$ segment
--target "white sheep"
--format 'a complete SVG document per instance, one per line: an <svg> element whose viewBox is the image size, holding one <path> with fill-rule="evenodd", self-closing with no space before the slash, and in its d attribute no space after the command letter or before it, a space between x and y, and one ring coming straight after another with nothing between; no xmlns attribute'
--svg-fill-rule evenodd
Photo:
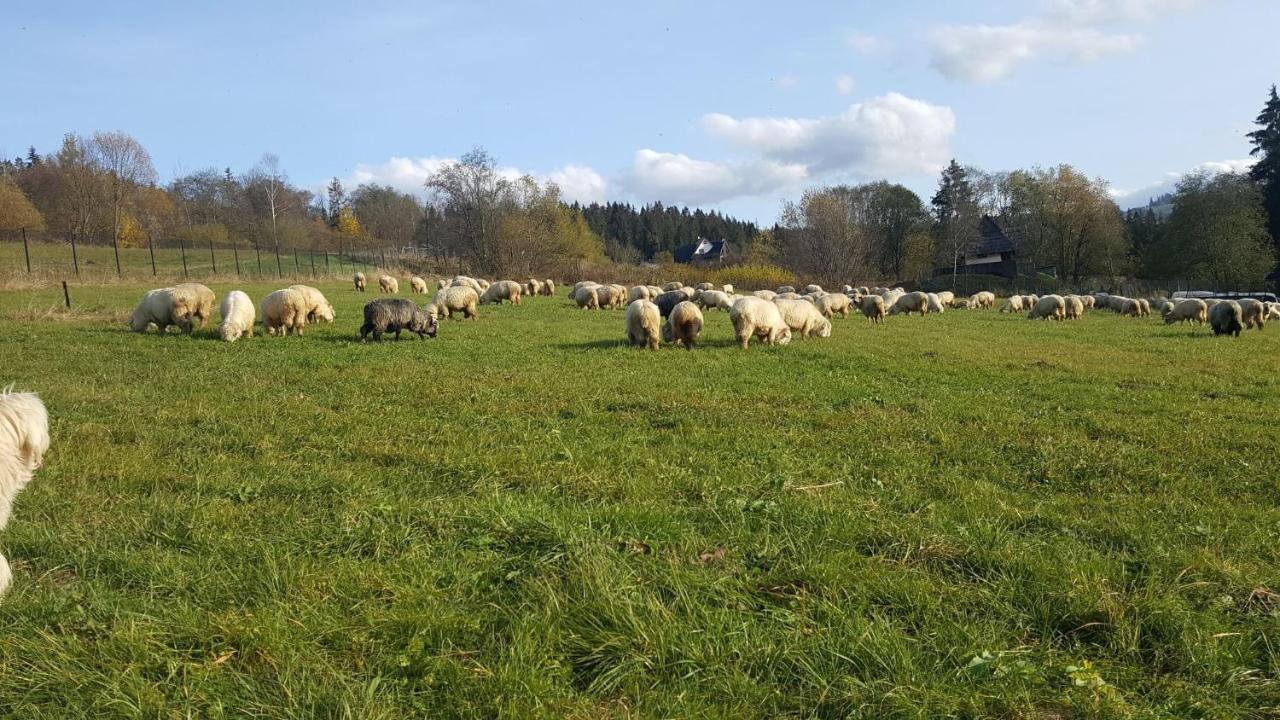
<svg viewBox="0 0 1280 720"><path fill-rule="evenodd" d="M270 335L286 335L292 332L297 335L303 335L306 323L308 304L305 296L297 290L286 288L269 293L261 302L262 320L265 332Z"/></svg>
<svg viewBox="0 0 1280 720"><path fill-rule="evenodd" d="M553 296L556 287L553 279L545 279L543 282L542 294L546 296Z"/></svg>
<svg viewBox="0 0 1280 720"><path fill-rule="evenodd" d="M803 294L821 293L824 292L821 286L816 284L810 284L805 286Z"/></svg>
<svg viewBox="0 0 1280 720"><path fill-rule="evenodd" d="M365 292L367 283L366 278L363 272L356 271L353 277L354 286L356 291L361 292Z"/></svg>
<svg viewBox="0 0 1280 720"><path fill-rule="evenodd" d="M422 278L418 276L412 276L410 280L411 292L413 294L427 294L427 282Z"/></svg>
<svg viewBox="0 0 1280 720"><path fill-rule="evenodd" d="M1241 317L1244 328L1263 329L1267 318L1267 308L1263 302L1252 298L1246 298L1237 301L1241 308Z"/></svg>
<svg viewBox="0 0 1280 720"><path fill-rule="evenodd" d="M593 284L577 288L572 291L571 297L580 309L599 309L598 296L596 292L597 286Z"/></svg>
<svg viewBox="0 0 1280 720"><path fill-rule="evenodd" d="M661 319L658 308L655 304L644 298L638 298L629 304L626 312L625 323L627 337L631 345L646 347L654 351L659 348L661 329Z"/></svg>
<svg viewBox="0 0 1280 720"><path fill-rule="evenodd" d="M697 291L711 290L714 289L714 284L707 282L703 282L696 285L694 289Z"/></svg>
<svg viewBox="0 0 1280 720"><path fill-rule="evenodd" d="M520 283L509 280L501 280L492 283L480 296L479 301L481 305L492 303L501 305L504 300L514 305L521 305L522 289Z"/></svg>
<svg viewBox="0 0 1280 720"><path fill-rule="evenodd" d="M645 300L652 301L656 295L652 295L649 287L645 285L635 285L628 292L628 302L633 303L637 300ZM630 310L630 305L627 306Z"/></svg>
<svg viewBox="0 0 1280 720"><path fill-rule="evenodd" d="M479 302L479 295L475 289L466 285L458 285L445 288L438 290L432 303L427 311L435 317L447 317L452 319L454 314L461 312L466 319L478 319L477 306Z"/></svg>
<svg viewBox="0 0 1280 720"><path fill-rule="evenodd" d="M256 311L251 299L247 294L239 290L233 290L224 297L220 307L221 323L219 327L219 333L222 340L228 342L234 342L242 336L253 337L253 327L256 321Z"/></svg>
<svg viewBox="0 0 1280 720"><path fill-rule="evenodd" d="M778 299L774 301L784 321L792 332L792 337L829 337L831 332L831 321L823 316L811 302L782 299Z"/></svg>
<svg viewBox="0 0 1280 720"><path fill-rule="evenodd" d="M1082 317L1085 311L1083 302L1079 296L1075 295L1068 295L1063 298L1064 302L1064 319L1078 319Z"/></svg>
<svg viewBox="0 0 1280 720"><path fill-rule="evenodd" d="M923 316L929 312L929 304L927 295L924 292L916 291L898 296L894 303L889 307L888 314L892 315L901 314L909 315L913 312L918 312Z"/></svg>
<svg viewBox="0 0 1280 720"><path fill-rule="evenodd" d="M380 291L384 293L394 294L398 294L398 280L395 278L384 274L379 276L378 280Z"/></svg>
<svg viewBox="0 0 1280 720"><path fill-rule="evenodd" d="M205 285L198 283L181 283L173 287L173 294L180 304L185 304L190 311L192 322L198 321L201 328L205 327L208 321L212 317L216 300L215 293Z"/></svg>
<svg viewBox="0 0 1280 720"><path fill-rule="evenodd" d="M5 528L10 517L13 502L18 493L25 488L41 465L50 444L47 409L35 393L18 393L0 389L0 530ZM6 591L11 581L12 573L6 558L0 554L0 595Z"/></svg>
<svg viewBox="0 0 1280 720"><path fill-rule="evenodd" d="M849 295L841 293L831 293L823 296L817 300L816 307L823 316L827 318L831 318L837 314L843 317L848 317L853 300L852 300Z"/></svg>
<svg viewBox="0 0 1280 720"><path fill-rule="evenodd" d="M735 290L733 284L722 284L721 291L727 295L735 295Z"/></svg>
<svg viewBox="0 0 1280 720"><path fill-rule="evenodd" d="M1189 321L1199 325L1205 325L1208 320L1208 306L1203 300L1192 298L1185 298L1176 301L1165 307L1162 313L1164 324L1180 323Z"/></svg>
<svg viewBox="0 0 1280 720"><path fill-rule="evenodd" d="M794 293L796 292L794 287L790 285L784 285L777 288L776 293L780 295L790 293Z"/></svg>
<svg viewBox="0 0 1280 720"><path fill-rule="evenodd" d="M132 331L140 333L144 332L154 323L157 327L162 336L172 324L189 334L193 329L190 310L186 299L176 295L173 288L159 288L148 291L130 316L129 326Z"/></svg>
<svg viewBox="0 0 1280 720"><path fill-rule="evenodd" d="M1041 319L1064 320L1066 312L1064 298L1055 294L1050 294L1036 300L1027 316L1028 319Z"/></svg>
<svg viewBox="0 0 1280 720"><path fill-rule="evenodd" d="M926 293L928 310L932 313L943 313L945 309L944 303L938 294L932 293Z"/></svg>
<svg viewBox="0 0 1280 720"><path fill-rule="evenodd" d="M770 302L776 298L778 294L774 291L770 290L757 290L752 293L753 296Z"/></svg>
<svg viewBox="0 0 1280 720"><path fill-rule="evenodd" d="M296 290L304 296L307 304L307 322L311 323L321 320L331 323L335 318L335 312L332 305L318 289L310 286L298 284L290 286L290 289Z"/></svg>
<svg viewBox="0 0 1280 720"><path fill-rule="evenodd" d="M943 291L936 293L940 304L942 307L952 306L955 300L955 294L951 291Z"/></svg>
<svg viewBox="0 0 1280 720"><path fill-rule="evenodd" d="M717 290L707 290L700 292L696 303L704 309L727 307L729 306L727 293Z"/></svg>
<svg viewBox="0 0 1280 720"><path fill-rule="evenodd" d="M994 293L987 291L979 291L970 296L970 303L973 307L981 309L989 309L994 307L996 299Z"/></svg>
<svg viewBox="0 0 1280 720"><path fill-rule="evenodd" d="M1014 295L1007 298L999 310L1000 313L1020 313L1031 308L1024 307L1023 296L1019 295Z"/></svg>
<svg viewBox="0 0 1280 720"><path fill-rule="evenodd" d="M664 292L676 290L682 288L684 284L681 282L676 281L672 281L665 284L662 288Z"/></svg>
<svg viewBox="0 0 1280 720"><path fill-rule="evenodd" d="M862 297L859 303L859 308L862 314L868 318L869 322L877 323L881 323L886 314L886 309L884 298L877 294L869 294Z"/></svg>
<svg viewBox="0 0 1280 720"><path fill-rule="evenodd" d="M696 342L703 328L704 320L701 310L692 301L684 301L679 303L672 309L662 330L664 340L682 343L686 350L691 350Z"/></svg>
<svg viewBox="0 0 1280 720"><path fill-rule="evenodd" d="M791 336L791 330L784 321L778 308L774 303L753 296L740 298L730 309L730 318L734 328L735 335L743 350L747 349L752 336L757 337L762 343L770 345L783 345L789 343Z"/></svg>

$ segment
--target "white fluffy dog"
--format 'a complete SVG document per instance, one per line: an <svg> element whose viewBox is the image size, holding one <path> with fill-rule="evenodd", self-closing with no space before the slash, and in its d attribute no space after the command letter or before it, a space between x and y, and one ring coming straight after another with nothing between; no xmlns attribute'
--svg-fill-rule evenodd
<svg viewBox="0 0 1280 720"><path fill-rule="evenodd" d="M14 497L29 483L34 471L39 468L49 445L48 416L46 408L34 393L14 393L7 390L0 391L0 530L7 525ZM0 554L0 594L4 593L11 581L11 572L7 560Z"/></svg>

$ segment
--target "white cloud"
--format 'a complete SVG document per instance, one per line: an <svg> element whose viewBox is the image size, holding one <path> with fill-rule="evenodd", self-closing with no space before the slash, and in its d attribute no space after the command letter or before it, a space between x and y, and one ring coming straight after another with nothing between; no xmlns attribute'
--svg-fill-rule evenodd
<svg viewBox="0 0 1280 720"><path fill-rule="evenodd" d="M1045 15L1003 25L949 25L933 28L928 34L932 50L931 66L950 79L974 82L991 82L1006 77L1023 65L1042 60L1060 62L1093 62L1105 56L1132 51L1143 43L1144 37L1139 33L1114 31L1108 26L1150 22L1164 15L1189 9L1201 0L1049 0Z"/></svg>
<svg viewBox="0 0 1280 720"><path fill-rule="evenodd" d="M663 152L645 148L635 152L632 169L626 182L632 193L645 200L657 199L672 203L689 204L717 203L733 197L758 195L802 182L807 176L807 170L801 165L781 163L767 160L742 164L735 164L694 159L684 154Z"/></svg>
<svg viewBox="0 0 1280 720"><path fill-rule="evenodd" d="M373 183L390 186L402 192L420 196L425 195L424 182L434 173L458 159L445 157L423 157L415 158L394 156L386 164L358 164L346 182L350 189L362 184ZM563 198L569 202L577 201L585 203L602 202L607 198L608 184L604 177L588 166L570 164L549 173L529 172L540 182L552 181L560 186ZM498 167L498 175L512 181L527 173L515 167Z"/></svg>
<svg viewBox="0 0 1280 720"><path fill-rule="evenodd" d="M864 54L876 54L890 50L892 46L890 42L884 39L872 34L856 31L850 31L846 36L846 44L857 51Z"/></svg>
<svg viewBox="0 0 1280 720"><path fill-rule="evenodd" d="M841 95L851 95L856 87L856 80L852 75L844 74L835 78L835 85L837 92Z"/></svg>
<svg viewBox="0 0 1280 720"><path fill-rule="evenodd" d="M1186 172L1167 172L1163 179L1137 188L1129 189L1111 188L1110 193L1113 199L1122 209L1143 206L1151 199L1167 193L1174 192L1178 183L1185 175L1203 172L1213 175L1231 172L1242 173L1250 169L1257 162L1253 157L1220 161L1207 161L1198 164Z"/></svg>
<svg viewBox="0 0 1280 720"><path fill-rule="evenodd" d="M1108 55L1132 50L1142 42L1141 36L1128 34L1109 34L1093 28L1050 25L1036 20L1009 25L943 26L932 31L933 54L931 65L949 79L975 82L989 82L1006 77L1023 64L1040 59L1091 62Z"/></svg>
<svg viewBox="0 0 1280 720"><path fill-rule="evenodd" d="M795 87L799 84L799 80L794 75L783 75L772 79L772 81L776 87L785 90L791 89Z"/></svg>
<svg viewBox="0 0 1280 720"><path fill-rule="evenodd" d="M938 172L950 156L950 141L955 129L955 116L949 107L932 105L894 92L850 107L841 115L812 118L737 118L714 112L703 117L703 126L708 132L742 148L752 150L769 160L785 164L803 166L815 174L831 171L847 171L866 176Z"/></svg>
<svg viewBox="0 0 1280 720"><path fill-rule="evenodd" d="M576 201L586 205L593 202L602 203L607 200L608 184L604 177L590 167L570 164L549 174L546 178L560 187L563 199L568 202Z"/></svg>

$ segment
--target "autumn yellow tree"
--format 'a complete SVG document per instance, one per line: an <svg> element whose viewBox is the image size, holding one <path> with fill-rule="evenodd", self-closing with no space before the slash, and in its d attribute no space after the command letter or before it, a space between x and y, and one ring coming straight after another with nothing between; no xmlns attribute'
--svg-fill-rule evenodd
<svg viewBox="0 0 1280 720"><path fill-rule="evenodd" d="M36 230L43 229L45 225L44 218L35 206L31 203L22 190L12 178L7 176L0 176L0 231L14 231L23 229Z"/></svg>
<svg viewBox="0 0 1280 720"><path fill-rule="evenodd" d="M339 213L336 224L336 228L340 234L352 238L359 238L363 236L363 231L358 219L349 207L344 207Z"/></svg>

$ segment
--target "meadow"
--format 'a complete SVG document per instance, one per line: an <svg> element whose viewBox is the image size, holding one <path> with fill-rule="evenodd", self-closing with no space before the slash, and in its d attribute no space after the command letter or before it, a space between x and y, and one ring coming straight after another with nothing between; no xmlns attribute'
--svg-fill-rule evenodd
<svg viewBox="0 0 1280 720"><path fill-rule="evenodd" d="M623 345L623 311L578 311L559 295L481 311L480 320L443 322L438 339L359 344L361 294L336 281L318 283L338 310L335 324L309 326L305 336L218 343L212 326L192 337L130 334L123 323L145 283L74 285L71 313L51 283L0 291L0 383L40 392L52 415L53 448L0 539L16 577L0 608L0 716L19 718L250 717L339 718L469 717L1266 718L1280 713L1280 328L1215 339L1208 330L1093 312L1076 323L1035 322L986 310L890 319L878 328L859 318L837 319L831 339L737 349L726 314L711 310L699 349L648 352ZM258 301L280 282L209 282L220 296L238 286Z"/></svg>

